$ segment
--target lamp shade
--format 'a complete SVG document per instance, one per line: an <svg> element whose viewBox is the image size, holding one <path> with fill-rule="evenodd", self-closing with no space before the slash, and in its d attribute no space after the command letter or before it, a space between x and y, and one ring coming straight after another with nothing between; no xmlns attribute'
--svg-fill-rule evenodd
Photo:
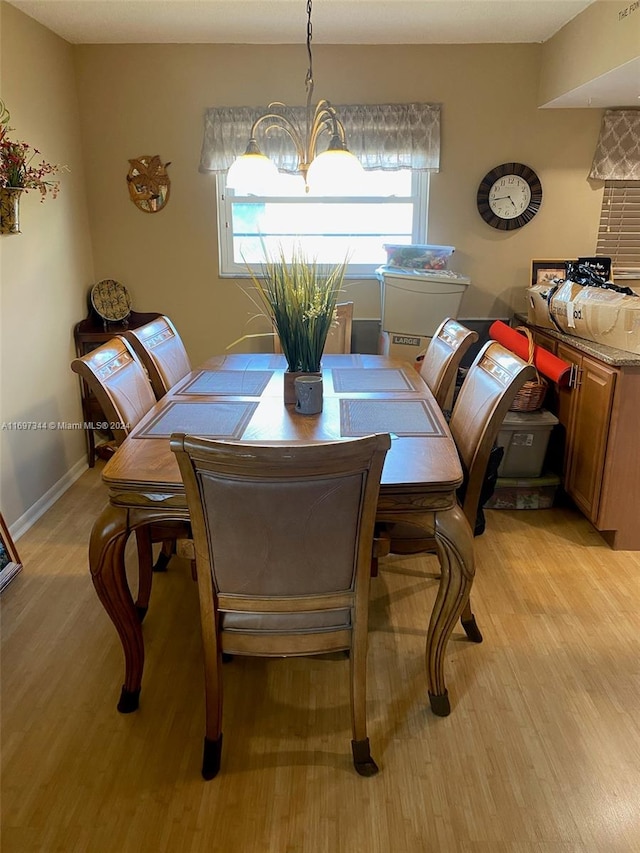
<svg viewBox="0 0 640 853"><path fill-rule="evenodd" d="M311 194L318 195L353 195L357 194L364 175L364 170L359 160L346 149L329 149L315 156L309 167L306 178L307 185Z"/></svg>
<svg viewBox="0 0 640 853"><path fill-rule="evenodd" d="M237 157L229 169L226 182L227 187L235 190L237 195L267 195L273 192L275 182L278 176L278 171L274 163L266 156L260 153L246 153Z"/></svg>

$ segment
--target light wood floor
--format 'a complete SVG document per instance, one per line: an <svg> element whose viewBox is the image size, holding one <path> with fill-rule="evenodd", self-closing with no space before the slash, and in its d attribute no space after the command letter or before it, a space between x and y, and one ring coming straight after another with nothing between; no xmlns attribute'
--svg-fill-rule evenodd
<svg viewBox="0 0 640 853"><path fill-rule="evenodd" d="M369 670L369 734L381 774L371 779L358 777L351 764L347 662L343 657L288 660L236 659L225 667L225 739L221 774L211 782L202 781L203 697L196 588L186 562L174 559L167 574L157 576L144 630L147 658L140 710L120 716L115 709L122 678L122 656L116 634L92 590L85 550L91 523L105 500L99 467L86 473L17 544L25 569L2 594L2 853L201 853L406 853L504 851L627 853L640 850L640 655L639 632L640 554L610 551L585 520L571 510L488 512L488 533L476 540L478 573L472 601L486 641L473 646L456 627L446 658L452 714L437 719L429 710L423 667L425 624L436 592L435 557L387 558L373 584Z"/></svg>

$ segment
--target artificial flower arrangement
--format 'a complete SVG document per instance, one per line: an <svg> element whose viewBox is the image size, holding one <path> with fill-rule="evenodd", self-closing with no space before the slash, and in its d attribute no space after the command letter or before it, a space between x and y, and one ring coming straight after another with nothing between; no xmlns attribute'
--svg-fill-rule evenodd
<svg viewBox="0 0 640 853"><path fill-rule="evenodd" d="M37 189L41 195L42 202L50 192L52 198L56 198L59 191L60 184L59 180L52 180L53 176L66 167L51 164L39 159L41 152L24 141L12 141L7 134L13 129L8 127L9 113L4 103L0 100L0 187L21 189L25 191L32 189Z"/></svg>
<svg viewBox="0 0 640 853"><path fill-rule="evenodd" d="M267 316L280 340L281 347L290 372L319 372L321 360L327 336L333 321L336 302L345 277L348 259L335 265L319 263L314 259L308 257L302 247L297 245L288 253L282 246L274 259L265 251L266 261L259 272L255 272L247 265L254 287L254 296L249 295L261 314ZM258 334L243 336L240 341L246 338L263 336ZM240 342L235 340L231 347Z"/></svg>

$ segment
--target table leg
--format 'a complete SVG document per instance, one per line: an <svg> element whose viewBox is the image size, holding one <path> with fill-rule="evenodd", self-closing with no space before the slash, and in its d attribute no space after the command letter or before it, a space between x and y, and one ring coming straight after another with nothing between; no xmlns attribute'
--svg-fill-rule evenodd
<svg viewBox="0 0 640 853"><path fill-rule="evenodd" d="M124 558L125 547L130 530L128 509L107 505L94 524L90 540L89 557L90 569L95 590L101 602L119 634L125 658L125 680L117 707L121 713L130 713L138 708L144 660L144 648L141 624L131 595L126 576Z"/></svg>
<svg viewBox="0 0 640 853"><path fill-rule="evenodd" d="M469 599L474 575L473 535L467 520L459 506L437 513L435 521L435 536L441 567L440 585L429 623L426 647L426 657L429 697L433 713L439 716L447 716L450 712L450 705L444 677L444 656L449 638Z"/></svg>

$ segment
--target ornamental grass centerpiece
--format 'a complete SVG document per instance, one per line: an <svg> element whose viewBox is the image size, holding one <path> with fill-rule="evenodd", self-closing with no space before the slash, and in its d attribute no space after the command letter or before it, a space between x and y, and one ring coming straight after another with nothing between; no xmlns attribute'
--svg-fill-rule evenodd
<svg viewBox="0 0 640 853"><path fill-rule="evenodd" d="M302 374L319 373L321 369L321 360L329 331L332 324L338 295L342 287L347 267L348 259L336 265L324 264L308 258L301 246L293 248L290 258L281 246L276 259L269 259L264 263L260 275L248 268L257 293L256 302L264 313L272 322L274 334L278 336L288 367L285 377L285 403L292 402L294 376Z"/></svg>

